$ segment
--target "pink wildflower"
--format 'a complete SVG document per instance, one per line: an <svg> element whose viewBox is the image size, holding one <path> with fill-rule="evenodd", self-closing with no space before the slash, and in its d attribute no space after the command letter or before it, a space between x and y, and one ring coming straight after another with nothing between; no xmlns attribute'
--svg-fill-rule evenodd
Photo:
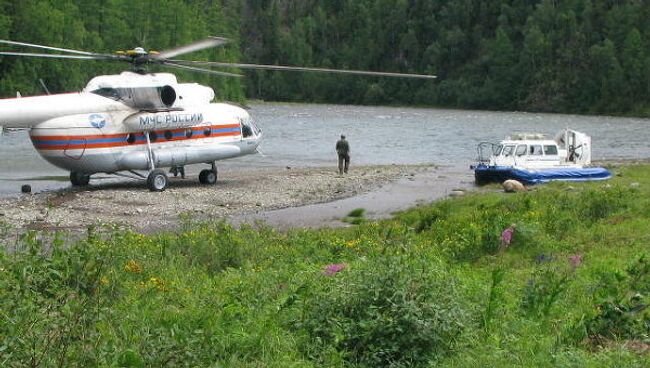
<svg viewBox="0 0 650 368"><path fill-rule="evenodd" d="M332 276L341 271L347 267L347 264L343 263L339 263L341 264L330 264L326 266L323 272L324 276Z"/></svg>
<svg viewBox="0 0 650 368"><path fill-rule="evenodd" d="M576 254L569 257L569 262L573 270L577 269L581 264L583 259L583 255L581 254Z"/></svg>
<svg viewBox="0 0 650 368"><path fill-rule="evenodd" d="M503 249L508 247L511 243L512 239L515 229L515 225L514 224L504 230L501 235L501 248Z"/></svg>

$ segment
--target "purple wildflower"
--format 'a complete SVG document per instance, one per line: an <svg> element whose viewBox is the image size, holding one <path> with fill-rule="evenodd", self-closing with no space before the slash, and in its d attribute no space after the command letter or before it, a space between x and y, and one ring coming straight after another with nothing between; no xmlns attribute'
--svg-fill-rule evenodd
<svg viewBox="0 0 650 368"><path fill-rule="evenodd" d="M341 264L330 264L326 266L325 267L323 273L326 276L332 276L341 271L347 267L347 264L343 263L339 263Z"/></svg>
<svg viewBox="0 0 650 368"><path fill-rule="evenodd" d="M583 259L583 255L581 254L576 254L569 257L569 262L573 270L577 269L582 263Z"/></svg>

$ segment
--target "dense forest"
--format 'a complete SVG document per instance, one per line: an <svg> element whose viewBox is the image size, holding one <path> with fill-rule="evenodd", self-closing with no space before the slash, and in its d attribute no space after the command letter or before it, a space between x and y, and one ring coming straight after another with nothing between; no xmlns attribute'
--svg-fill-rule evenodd
<svg viewBox="0 0 650 368"><path fill-rule="evenodd" d="M138 0L24 0L20 1L0 0L0 38L37 44L104 53L111 53L140 46L152 50L161 50L189 43L210 35L219 35L234 40L230 46L182 56L205 60L234 61L240 59L238 46L239 28L238 0L228 1ZM43 79L49 90L59 92L82 89L90 78L96 75L118 73L131 67L127 64L122 65L99 61L86 61L0 57L0 94L12 97L19 91L24 95L44 93L39 80ZM152 68L150 71L163 71L176 73L180 81L192 81L213 86L221 99L243 100L243 89L238 78L220 78L197 73ZM38 49L1 45L2 50L33 52L43 52Z"/></svg>
<svg viewBox="0 0 650 368"><path fill-rule="evenodd" d="M214 34L233 39L229 47L186 56L197 59L238 60L243 62L434 74L440 77L436 81L261 71L245 72L246 78L238 80L177 73L182 80L192 80L213 85L221 98L240 100L244 97L269 100L369 104L401 104L499 110L513 110L650 115L650 8L650 2L634 0L436 0L142 0L26 0L19 2L0 0L0 38L104 52L137 46L163 49ZM18 90L29 93L40 92L38 79L42 78L54 90L80 89L91 75L118 71L119 67L96 63L26 60L5 57L0 59L0 93L8 97Z"/></svg>

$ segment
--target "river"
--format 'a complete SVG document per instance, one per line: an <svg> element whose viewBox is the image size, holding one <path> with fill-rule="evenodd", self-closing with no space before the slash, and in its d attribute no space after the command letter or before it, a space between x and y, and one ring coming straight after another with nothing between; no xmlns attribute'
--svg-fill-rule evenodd
<svg viewBox="0 0 650 368"><path fill-rule="evenodd" d="M250 112L264 133L264 140L261 147L262 155L254 155L220 162L220 167L232 170L271 167L293 167L335 165L336 157L334 145L341 134L346 134L351 146L352 165L430 163L458 167L467 167L476 159L476 145L482 141L497 142L513 132L532 132L552 135L566 127L587 133L592 137L592 160L650 159L650 119L509 112L498 112L438 109L301 104L260 103L251 105ZM32 146L26 131L14 131L0 135L0 195L19 194L21 184L29 183L35 192L69 186L68 173L49 164L41 158Z"/></svg>

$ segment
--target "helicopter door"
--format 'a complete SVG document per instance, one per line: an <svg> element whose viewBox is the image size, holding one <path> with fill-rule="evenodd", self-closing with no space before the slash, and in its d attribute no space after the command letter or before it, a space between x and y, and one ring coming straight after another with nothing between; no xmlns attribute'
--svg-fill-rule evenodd
<svg viewBox="0 0 650 368"><path fill-rule="evenodd" d="M87 142L85 138L81 138L77 139L69 139L66 144L63 154L67 157L76 160L82 159L81 158L85 152Z"/></svg>

